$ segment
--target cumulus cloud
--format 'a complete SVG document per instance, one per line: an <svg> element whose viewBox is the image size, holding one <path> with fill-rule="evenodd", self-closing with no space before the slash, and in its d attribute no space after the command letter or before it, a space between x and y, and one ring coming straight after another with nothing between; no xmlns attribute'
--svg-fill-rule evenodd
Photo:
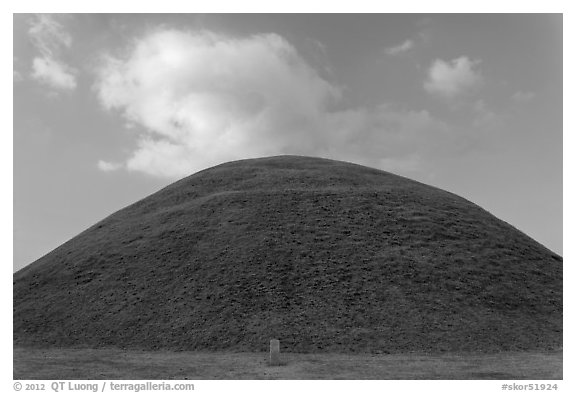
<svg viewBox="0 0 576 393"><path fill-rule="evenodd" d="M28 29L29 36L34 46L39 53L33 60L31 76L38 81L56 89L67 90L73 90L76 86L76 70L62 61L60 57L63 51L72 45L72 37L58 20L56 16L48 14L39 14L32 17L29 30Z"/></svg>
<svg viewBox="0 0 576 393"><path fill-rule="evenodd" d="M478 69L480 61L476 60L471 60L464 56L447 62L440 59L435 60L430 67L428 71L428 77L424 84L425 90L432 94L449 98L455 97L478 87L482 82L482 77Z"/></svg>
<svg viewBox="0 0 576 393"><path fill-rule="evenodd" d="M61 63L54 59L49 57L38 57L33 59L33 68L32 77L40 82L57 89L72 90L76 88L75 71L63 63Z"/></svg>
<svg viewBox="0 0 576 393"><path fill-rule="evenodd" d="M145 132L139 137L138 146L126 163L128 169L137 170L162 176L180 176L227 159L274 154L291 148L307 139L311 124L318 120L328 104L340 94L339 89L324 80L298 56L294 48L279 36L272 34L237 39L206 32L194 33L172 30L159 30L137 41L124 57L106 57L100 71L96 88L101 102L106 108L119 110L129 122L143 126Z"/></svg>
<svg viewBox="0 0 576 393"><path fill-rule="evenodd" d="M164 29L158 29L136 40L121 54L103 56L94 88L103 107L121 114L138 137L135 148L120 166L130 171L137 171L161 177L178 178L219 163L236 159L283 154L301 154L337 158L382 167L414 169L422 156L435 149L448 145L445 139L450 137L450 127L427 112L386 105L369 108L334 109L342 97L342 89L319 76L286 40L275 34L256 35L243 38L234 38L205 31L198 32ZM111 170L121 168L101 161L100 170Z"/></svg>
<svg viewBox="0 0 576 393"><path fill-rule="evenodd" d="M123 165L119 163L115 163L102 160L98 160L97 167L101 170L105 172L109 172L119 170L122 166Z"/></svg>
<svg viewBox="0 0 576 393"><path fill-rule="evenodd" d="M407 40L403 42L403 43L396 46L387 48L385 49L385 53L389 55L397 55L405 52L413 48L415 43L411 40Z"/></svg>

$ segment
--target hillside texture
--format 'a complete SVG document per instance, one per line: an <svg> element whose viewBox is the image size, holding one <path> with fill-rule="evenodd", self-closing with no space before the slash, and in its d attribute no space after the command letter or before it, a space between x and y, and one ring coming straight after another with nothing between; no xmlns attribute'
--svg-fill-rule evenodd
<svg viewBox="0 0 576 393"><path fill-rule="evenodd" d="M130 206L116 212L14 275L14 345L49 347L111 347L148 349L266 351L270 337L280 339L284 352L377 352L388 353L462 351L545 350L562 348L562 258L474 204L451 193L375 169L337 161L305 157L283 156L226 163L191 175Z"/></svg>

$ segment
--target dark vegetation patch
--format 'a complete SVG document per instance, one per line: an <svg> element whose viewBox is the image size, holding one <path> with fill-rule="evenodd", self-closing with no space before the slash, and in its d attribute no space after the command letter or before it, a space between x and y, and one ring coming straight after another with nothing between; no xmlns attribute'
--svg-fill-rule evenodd
<svg viewBox="0 0 576 393"><path fill-rule="evenodd" d="M562 347L562 258L472 203L453 194L382 171L331 160L285 156L228 163L194 174L124 209L118 211L14 275L14 343L20 345L55 347L109 347L151 349L265 351L270 338L279 338L284 352L364 352L383 353L463 351L548 350Z"/></svg>

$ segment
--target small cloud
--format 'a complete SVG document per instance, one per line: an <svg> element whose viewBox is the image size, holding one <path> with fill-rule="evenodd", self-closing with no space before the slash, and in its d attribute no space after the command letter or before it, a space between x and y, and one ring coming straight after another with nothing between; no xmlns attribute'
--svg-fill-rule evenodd
<svg viewBox="0 0 576 393"><path fill-rule="evenodd" d="M33 68L32 77L42 83L56 89L68 90L72 90L76 88L76 70L62 61L61 56L63 50L70 48L72 44L72 37L57 19L65 17L61 15L57 16L49 14L39 14L33 16L30 22L30 26L28 33L31 40L39 55L34 58L32 68Z"/></svg>
<svg viewBox="0 0 576 393"><path fill-rule="evenodd" d="M31 75L33 78L45 84L57 89L66 90L72 90L76 88L76 84L75 71L65 64L61 63L56 60L49 57L38 57L33 60L33 71Z"/></svg>
<svg viewBox="0 0 576 393"><path fill-rule="evenodd" d="M513 101L520 103L525 103L533 100L536 96L534 92L520 91L515 92L512 97Z"/></svg>
<svg viewBox="0 0 576 393"><path fill-rule="evenodd" d="M318 40L309 38L311 39L309 39L318 50L325 56L327 55L327 49L325 44Z"/></svg>
<svg viewBox="0 0 576 393"><path fill-rule="evenodd" d="M385 53L392 56L400 54L405 52L413 48L415 43L411 40L407 40L402 43L402 44L392 47L385 49Z"/></svg>
<svg viewBox="0 0 576 393"><path fill-rule="evenodd" d="M474 116L472 121L472 125L477 128L480 127L487 126L493 123L499 119L496 113L490 109L488 107L483 99L479 99L472 104L472 108Z"/></svg>
<svg viewBox="0 0 576 393"><path fill-rule="evenodd" d="M17 70L17 67L18 59L15 55L13 58L13 83L15 83L19 82L23 80L23 77L20 71Z"/></svg>
<svg viewBox="0 0 576 393"><path fill-rule="evenodd" d="M312 65L323 70L327 75L334 76L334 71L330 65L328 59L328 51L326 45L320 41L312 38L308 38L307 41L309 42L312 49L310 52L310 56L312 61Z"/></svg>
<svg viewBox="0 0 576 393"><path fill-rule="evenodd" d="M384 158L378 161L378 167L383 170L398 173L406 173L410 174L412 173L421 171L422 167L422 162L420 156L416 154L410 154L404 157L394 158Z"/></svg>
<svg viewBox="0 0 576 393"><path fill-rule="evenodd" d="M49 14L35 14L30 21L30 27L28 31L29 36L35 47L44 56L58 56L63 48L69 48L72 43L72 38L61 23L57 20L57 16Z"/></svg>
<svg viewBox="0 0 576 393"><path fill-rule="evenodd" d="M15 83L19 82L23 80L23 78L20 72L16 70L13 70L13 83Z"/></svg>
<svg viewBox="0 0 576 393"><path fill-rule="evenodd" d="M114 163L101 160L99 160L97 164L98 168L103 171L106 172L116 171L122 167L122 164L118 163Z"/></svg>
<svg viewBox="0 0 576 393"><path fill-rule="evenodd" d="M471 60L464 56L448 62L438 59L433 62L428 71L428 78L424 84L424 88L428 93L441 96L448 98L452 98L461 94L479 87L482 82L482 76L478 70L479 60Z"/></svg>

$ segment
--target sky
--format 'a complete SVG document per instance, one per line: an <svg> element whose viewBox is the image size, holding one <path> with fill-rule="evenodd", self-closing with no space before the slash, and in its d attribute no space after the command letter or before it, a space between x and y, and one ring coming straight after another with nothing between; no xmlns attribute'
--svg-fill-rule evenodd
<svg viewBox="0 0 576 393"><path fill-rule="evenodd" d="M191 173L231 160L286 154L324 157L362 164L405 176L459 194L522 231L555 252L563 256L562 229L563 158L562 97L562 14L52 14L13 14L13 270L19 270L108 215Z"/></svg>

